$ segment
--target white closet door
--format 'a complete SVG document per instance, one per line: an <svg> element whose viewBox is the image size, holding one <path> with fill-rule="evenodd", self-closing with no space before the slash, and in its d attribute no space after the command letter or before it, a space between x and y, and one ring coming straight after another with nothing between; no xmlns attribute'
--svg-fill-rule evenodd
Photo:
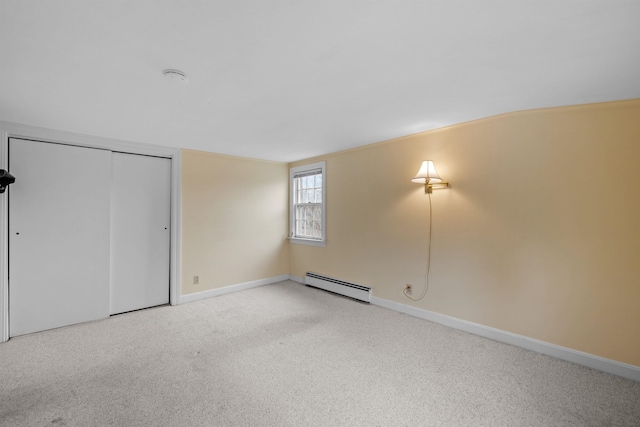
<svg viewBox="0 0 640 427"><path fill-rule="evenodd" d="M112 162L111 231L111 286L110 313L115 314L138 309L169 303L170 230L170 207L171 163L169 159L119 153L113 153Z"/></svg>
<svg viewBox="0 0 640 427"><path fill-rule="evenodd" d="M9 219L9 322L10 336L14 336L91 320L108 317L109 313L110 187L111 155L109 151L15 139L10 139L10 171L17 178L10 190Z"/></svg>

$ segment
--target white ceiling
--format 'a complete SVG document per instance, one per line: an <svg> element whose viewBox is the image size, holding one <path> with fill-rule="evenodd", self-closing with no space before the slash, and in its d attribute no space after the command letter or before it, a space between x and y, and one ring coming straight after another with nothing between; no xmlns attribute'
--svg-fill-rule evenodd
<svg viewBox="0 0 640 427"><path fill-rule="evenodd" d="M280 161L293 161L509 111L640 97L640 0L605 0L503 0L288 1L68 0L0 0L0 120L118 139ZM168 68L183 70L191 79L186 86L163 78L162 71Z"/></svg>

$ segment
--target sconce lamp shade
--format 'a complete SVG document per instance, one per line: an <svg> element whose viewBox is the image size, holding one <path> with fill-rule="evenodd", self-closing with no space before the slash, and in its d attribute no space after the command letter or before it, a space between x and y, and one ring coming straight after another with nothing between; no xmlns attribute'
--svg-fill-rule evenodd
<svg viewBox="0 0 640 427"><path fill-rule="evenodd" d="M424 160L417 174L411 181L415 183L425 184L432 183L439 183L443 182L442 178L440 177L435 168L433 161L429 160Z"/></svg>
<svg viewBox="0 0 640 427"><path fill-rule="evenodd" d="M433 161L429 160L424 160L417 174L411 181L415 183L424 184L425 186L425 193L430 194L434 188L446 188L450 185L442 179L437 172L434 165Z"/></svg>

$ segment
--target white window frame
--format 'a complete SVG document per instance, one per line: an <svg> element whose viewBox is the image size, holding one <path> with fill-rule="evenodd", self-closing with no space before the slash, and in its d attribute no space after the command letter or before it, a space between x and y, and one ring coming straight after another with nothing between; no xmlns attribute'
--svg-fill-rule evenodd
<svg viewBox="0 0 640 427"><path fill-rule="evenodd" d="M316 246L326 246L326 230L327 226L326 221L326 161L309 164L290 168L290 175L289 179L290 189L289 209L290 215L290 219L289 224L290 228L289 239L292 243ZM295 214L296 216L294 186L294 176L307 172L313 171L316 170L320 170L322 177L322 234L320 239L304 238L296 237L295 233L296 221Z"/></svg>

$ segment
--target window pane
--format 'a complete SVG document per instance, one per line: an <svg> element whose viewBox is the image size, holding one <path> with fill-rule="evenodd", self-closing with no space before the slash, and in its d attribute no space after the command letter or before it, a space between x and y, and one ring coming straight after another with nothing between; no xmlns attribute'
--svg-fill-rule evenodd
<svg viewBox="0 0 640 427"><path fill-rule="evenodd" d="M300 224L299 224L301 216L301 211L299 206L296 206L295 211L295 218L296 230L296 234L300 233L299 232L299 228Z"/></svg>
<svg viewBox="0 0 640 427"><path fill-rule="evenodd" d="M295 235L299 237L308 238L322 238L322 206L306 204L295 205Z"/></svg>
<svg viewBox="0 0 640 427"><path fill-rule="evenodd" d="M322 203L322 192L321 188L313 190L315 191L315 194L314 196L316 204L317 203Z"/></svg>

